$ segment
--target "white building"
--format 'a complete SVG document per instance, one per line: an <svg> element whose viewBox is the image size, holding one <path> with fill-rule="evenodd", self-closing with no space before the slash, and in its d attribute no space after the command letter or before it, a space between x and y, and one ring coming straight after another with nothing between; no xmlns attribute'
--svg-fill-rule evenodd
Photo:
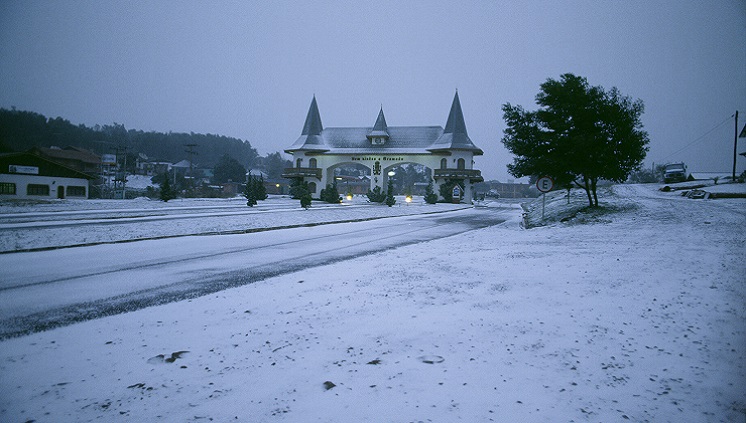
<svg viewBox="0 0 746 423"><path fill-rule="evenodd" d="M0 199L53 199L74 198L87 199L89 192L89 180L93 178L86 174L65 166L30 153L9 153L0 155Z"/></svg>
<svg viewBox="0 0 746 423"><path fill-rule="evenodd" d="M301 135L285 152L293 155L294 168L286 168L283 177L308 181L312 196L318 197L322 188L334 182L334 168L347 164L359 164L371 169L370 190L379 185L384 191L388 182L388 173L393 167L409 163L424 165L430 169L436 192L441 184L456 181L463 190L463 201L472 202L472 184L483 181L480 171L473 168L474 156L482 155L483 151L474 145L467 133L458 93L456 92L444 130L441 126L387 126L382 107L373 127L323 127L315 96L311 103Z"/></svg>

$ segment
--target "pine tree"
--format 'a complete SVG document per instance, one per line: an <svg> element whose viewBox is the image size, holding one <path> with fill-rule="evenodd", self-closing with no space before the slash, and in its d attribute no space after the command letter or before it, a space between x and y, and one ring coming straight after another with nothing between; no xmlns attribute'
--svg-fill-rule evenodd
<svg viewBox="0 0 746 423"><path fill-rule="evenodd" d="M384 202L386 198L386 194L382 192L382 190L380 186L375 186L373 190L372 191L368 190L367 196L370 202L377 203L382 203Z"/></svg>
<svg viewBox="0 0 746 423"><path fill-rule="evenodd" d="M243 195L246 198L247 202L247 206L252 207L257 204L257 202L256 195L251 178L247 183L244 190Z"/></svg>
<svg viewBox="0 0 746 423"><path fill-rule="evenodd" d="M247 201L247 206L252 207L257 204L257 192L255 182L253 177L250 173L244 189L243 194Z"/></svg>
<svg viewBox="0 0 746 423"><path fill-rule="evenodd" d="M426 187L424 199L429 204L434 204L436 203L438 199L438 195L434 193L434 188L432 178L429 182L427 187Z"/></svg>
<svg viewBox="0 0 746 423"><path fill-rule="evenodd" d="M307 192L301 196L300 199L300 203L303 208L307 209L311 207L312 199L311 194Z"/></svg>
<svg viewBox="0 0 746 423"><path fill-rule="evenodd" d="M175 194L171 188L168 176L167 174L161 186L160 193L160 199L165 202L167 202L172 199L175 198Z"/></svg>
<svg viewBox="0 0 746 423"><path fill-rule="evenodd" d="M328 202L326 203L335 204L340 203L340 198L336 183L334 184L328 184L325 189L321 190L321 200Z"/></svg>
<svg viewBox="0 0 746 423"><path fill-rule="evenodd" d="M269 197L268 196L264 182L263 175L260 174L259 178L256 182L256 194L257 200L265 200Z"/></svg>
<svg viewBox="0 0 746 423"><path fill-rule="evenodd" d="M389 178L386 196L385 199L385 204L391 207L396 203L396 199L395 199L393 194L394 190L393 183L393 179Z"/></svg>

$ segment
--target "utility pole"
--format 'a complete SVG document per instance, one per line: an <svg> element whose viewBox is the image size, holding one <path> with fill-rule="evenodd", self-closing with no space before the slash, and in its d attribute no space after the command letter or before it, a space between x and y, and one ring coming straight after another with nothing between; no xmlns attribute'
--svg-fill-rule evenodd
<svg viewBox="0 0 746 423"><path fill-rule="evenodd" d="M732 177L732 181L735 182L736 178L736 171L737 151L738 129L738 110L736 110L735 113L735 122L734 143L733 156Z"/></svg>
<svg viewBox="0 0 746 423"><path fill-rule="evenodd" d="M126 200L126 184L127 164L127 148L125 145L124 150L124 169L122 179L122 188L123 188L122 192L123 196L122 200Z"/></svg>
<svg viewBox="0 0 746 423"><path fill-rule="evenodd" d="M121 147L120 145L115 148L116 160L118 164L118 158L121 150L124 152L124 168L122 174L122 199L126 199L126 178L127 156L127 152L128 146ZM115 173L114 184L114 189L116 192L117 186L117 176Z"/></svg>

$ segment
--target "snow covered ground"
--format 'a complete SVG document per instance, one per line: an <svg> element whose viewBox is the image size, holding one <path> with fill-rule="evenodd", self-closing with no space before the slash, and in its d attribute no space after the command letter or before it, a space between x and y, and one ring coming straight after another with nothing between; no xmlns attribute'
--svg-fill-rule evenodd
<svg viewBox="0 0 746 423"><path fill-rule="evenodd" d="M287 196L272 196L249 209L244 198L218 199L181 199L165 202L143 198L132 200L56 200L41 202L11 202L4 204L0 211L0 252L20 251L63 246L88 245L101 243L151 239L189 235L244 232L301 225L314 225L332 222L362 220L427 213L435 213L469 207L463 204L443 204L427 205L419 196L409 205L401 196L393 207L369 204L364 196L357 196L337 206L315 201L309 211L301 208L298 200L293 200Z"/></svg>
<svg viewBox="0 0 746 423"><path fill-rule="evenodd" d="M501 225L297 272L188 301L159 306L0 342L0 421L112 421L389 422L566 421L737 422L746 420L746 286L746 199L694 200L656 191L657 186L620 185L602 194L603 211L577 211L585 200L582 193L572 194L569 207L562 192L547 195L544 227L521 229L521 211ZM528 208L528 219L541 219L541 201Z"/></svg>

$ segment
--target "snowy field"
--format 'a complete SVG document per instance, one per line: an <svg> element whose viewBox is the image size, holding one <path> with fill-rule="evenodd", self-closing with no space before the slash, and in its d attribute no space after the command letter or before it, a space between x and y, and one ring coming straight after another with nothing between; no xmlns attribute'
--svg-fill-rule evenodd
<svg viewBox="0 0 746 423"><path fill-rule="evenodd" d="M159 306L0 342L0 422L110 421L383 422L624 422L746 422L746 228L746 199L694 200L656 191L657 186L620 185L602 193L603 211L577 211L586 198L574 191L569 204L561 192L548 195L542 224L540 200L528 207L527 220L544 226L523 230L521 210L501 225L300 271L188 301Z"/></svg>

